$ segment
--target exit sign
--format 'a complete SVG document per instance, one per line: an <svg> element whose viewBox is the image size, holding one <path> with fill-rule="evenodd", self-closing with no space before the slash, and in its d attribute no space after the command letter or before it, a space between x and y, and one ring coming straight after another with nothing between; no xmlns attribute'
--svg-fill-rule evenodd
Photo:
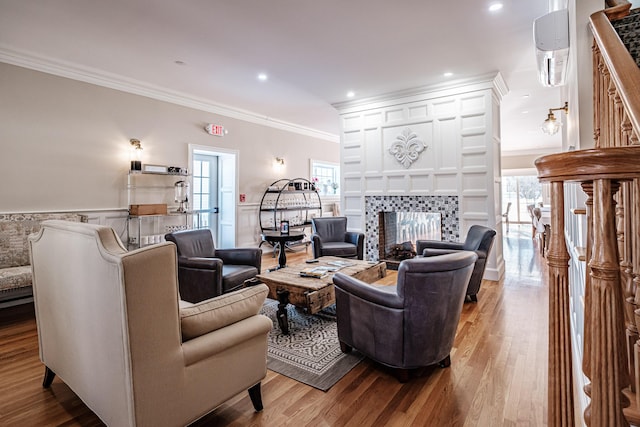
<svg viewBox="0 0 640 427"><path fill-rule="evenodd" d="M223 136L227 133L223 126L219 125L212 124L208 124L205 128L208 134L216 136Z"/></svg>

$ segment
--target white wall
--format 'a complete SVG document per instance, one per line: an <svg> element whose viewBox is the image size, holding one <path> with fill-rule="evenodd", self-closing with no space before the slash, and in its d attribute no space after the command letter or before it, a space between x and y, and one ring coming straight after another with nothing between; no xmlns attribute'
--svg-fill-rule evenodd
<svg viewBox="0 0 640 427"><path fill-rule="evenodd" d="M342 206L351 228L365 231L365 195L459 195L460 223L461 236L465 236L471 224L479 224L495 228L498 232L485 277L496 280L503 274L501 197L500 184L500 138L499 103L507 90L500 75L490 75L471 81L453 83L449 86L394 94L370 100L336 105L341 117ZM414 132L428 147L409 168L403 167L388 151L391 145L406 127Z"/></svg>
<svg viewBox="0 0 640 427"><path fill-rule="evenodd" d="M239 151L239 192L247 195L245 203L238 203L238 245L255 244L258 238L257 211L262 192L267 185L279 178L309 177L309 158L338 163L340 145L326 140L227 117L19 67L0 62L0 212L84 211L109 212L127 210L126 177L129 166L129 138L140 139L144 148L143 163L188 167L188 143ZM206 123L221 124L230 131L225 137L211 137L203 129ZM286 160L285 170L279 174L272 167L274 156L284 156Z"/></svg>

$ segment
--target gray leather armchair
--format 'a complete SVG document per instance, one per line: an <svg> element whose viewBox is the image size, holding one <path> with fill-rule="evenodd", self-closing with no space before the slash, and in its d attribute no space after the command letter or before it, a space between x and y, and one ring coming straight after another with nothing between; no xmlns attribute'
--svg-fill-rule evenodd
<svg viewBox="0 0 640 427"><path fill-rule="evenodd" d="M211 231L207 229L176 231L165 235L166 240L176 244L178 259L178 274L179 288L181 299L193 303L199 302L211 298L242 288L245 281L254 277L259 273L261 268L262 252L260 248L246 248L216 249Z"/></svg>
<svg viewBox="0 0 640 427"><path fill-rule="evenodd" d="M408 381L410 370L435 364L445 367L450 366L450 356L465 296L465 292L477 255L471 251L462 251L434 258L418 257L400 262L396 286L375 287L338 272L333 278L336 300L338 337L343 352L350 352L353 347L372 360L393 368L400 382Z"/></svg>
<svg viewBox="0 0 640 427"><path fill-rule="evenodd" d="M320 217L312 219L312 229L313 233L311 237L314 258L325 256L336 256L338 257L363 259L364 241L364 233L352 232L347 231L347 217Z"/></svg>
<svg viewBox="0 0 640 427"><path fill-rule="evenodd" d="M490 228L478 225L472 225L469 230L464 243L427 240L418 240L416 243L416 252L424 257L428 257L446 254L459 251L474 251L478 257L466 293L470 300L477 302L477 294L480 288L486 265L487 258L493 243L497 231Z"/></svg>

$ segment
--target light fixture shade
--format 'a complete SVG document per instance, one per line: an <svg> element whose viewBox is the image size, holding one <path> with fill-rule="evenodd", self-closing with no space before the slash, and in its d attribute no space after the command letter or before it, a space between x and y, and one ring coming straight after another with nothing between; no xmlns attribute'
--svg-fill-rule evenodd
<svg viewBox="0 0 640 427"><path fill-rule="evenodd" d="M561 123L556 120L554 115L553 113L549 113L547 118L544 122L541 128L543 132L549 135L553 135L557 133L561 127Z"/></svg>
<svg viewBox="0 0 640 427"><path fill-rule="evenodd" d="M131 171L137 171L135 172L141 171L142 167L141 159L142 159L142 149L140 141L136 139L130 139L130 149Z"/></svg>

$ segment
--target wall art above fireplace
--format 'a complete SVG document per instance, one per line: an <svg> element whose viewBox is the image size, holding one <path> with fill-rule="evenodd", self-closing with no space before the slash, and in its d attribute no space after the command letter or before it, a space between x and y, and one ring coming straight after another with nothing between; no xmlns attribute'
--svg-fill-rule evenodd
<svg viewBox="0 0 640 427"><path fill-rule="evenodd" d="M419 139L417 134L413 132L410 128L406 127L402 131L396 138L389 149L389 153L394 156L396 160L400 163L407 169L410 167L413 162L417 160L419 156L427 147L425 143L420 139Z"/></svg>

